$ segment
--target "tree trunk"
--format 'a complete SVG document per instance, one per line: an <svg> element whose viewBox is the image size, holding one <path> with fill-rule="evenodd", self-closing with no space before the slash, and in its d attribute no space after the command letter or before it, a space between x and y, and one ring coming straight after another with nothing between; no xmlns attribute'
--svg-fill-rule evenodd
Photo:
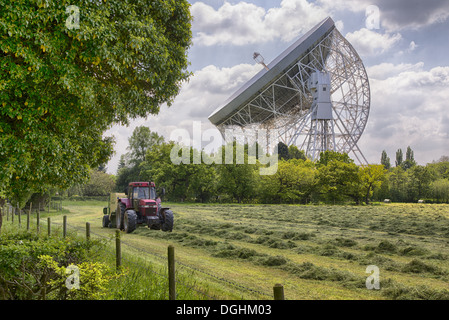
<svg viewBox="0 0 449 320"><path fill-rule="evenodd" d="M372 184L370 184L368 188L365 200L366 205L370 204L369 203L369 196L372 186Z"/></svg>
<svg viewBox="0 0 449 320"><path fill-rule="evenodd" d="M2 222L2 218L4 206L6 203L6 201L5 200L0 198L0 234L1 232Z"/></svg>

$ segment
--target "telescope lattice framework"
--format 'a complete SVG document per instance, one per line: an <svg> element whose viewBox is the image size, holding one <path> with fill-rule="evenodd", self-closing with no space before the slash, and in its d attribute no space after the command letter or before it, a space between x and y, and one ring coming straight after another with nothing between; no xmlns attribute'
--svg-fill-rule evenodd
<svg viewBox="0 0 449 320"><path fill-rule="evenodd" d="M259 129L264 129L268 132L276 132L277 137L276 141L298 146L312 160L318 159L321 152L331 150L343 153L353 153L359 163L368 163L357 144L366 126L370 110L370 91L369 80L363 62L351 44L340 34L331 18L327 18L303 36L243 86L208 118L224 135L225 129L236 129L243 130L247 142L252 143L257 137L253 134Z"/></svg>

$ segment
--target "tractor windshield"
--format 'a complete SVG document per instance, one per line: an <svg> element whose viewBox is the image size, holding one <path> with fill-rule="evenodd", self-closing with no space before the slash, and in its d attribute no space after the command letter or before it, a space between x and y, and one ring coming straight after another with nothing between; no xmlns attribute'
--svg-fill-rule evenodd
<svg viewBox="0 0 449 320"><path fill-rule="evenodd" d="M133 198L136 199L153 199L153 201L156 197L155 188L153 187L134 187L133 194Z"/></svg>

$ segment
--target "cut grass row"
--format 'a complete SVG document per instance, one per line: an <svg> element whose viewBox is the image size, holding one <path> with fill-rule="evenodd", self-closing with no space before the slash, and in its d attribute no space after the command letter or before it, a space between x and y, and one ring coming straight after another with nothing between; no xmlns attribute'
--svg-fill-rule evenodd
<svg viewBox="0 0 449 320"><path fill-rule="evenodd" d="M184 205L174 204L172 209L175 213L175 230L171 233L156 232L145 228L138 228L134 234L124 236L138 246L153 250L162 254L168 244L175 244L180 260L198 269L263 292L269 292L274 283L284 283L288 299L392 299L409 298L432 299L449 298L447 287L448 279L449 205L386 205L362 207L342 206L273 206L251 205ZM366 275L365 268L369 265L377 265L381 271L381 291L367 290L365 286ZM89 214L76 205L70 210L81 219L95 219L99 226L101 216ZM219 285L220 296L226 298L249 297L244 295L229 295L232 290ZM205 286L211 280L199 274L198 282ZM215 286L208 286L213 291Z"/></svg>

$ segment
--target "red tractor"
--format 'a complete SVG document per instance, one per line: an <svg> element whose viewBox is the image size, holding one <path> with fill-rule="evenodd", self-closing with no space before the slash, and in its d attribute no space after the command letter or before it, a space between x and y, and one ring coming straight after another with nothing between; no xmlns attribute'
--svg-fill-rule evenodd
<svg viewBox="0 0 449 320"><path fill-rule="evenodd" d="M174 221L173 212L167 207L162 207L160 198L156 196L155 184L152 182L131 182L125 193L126 197L120 198L118 194L111 194L109 207L104 208L103 227L116 228L129 233L133 232L139 224L145 224L151 229L166 231L172 231ZM111 210L115 207L115 211Z"/></svg>

